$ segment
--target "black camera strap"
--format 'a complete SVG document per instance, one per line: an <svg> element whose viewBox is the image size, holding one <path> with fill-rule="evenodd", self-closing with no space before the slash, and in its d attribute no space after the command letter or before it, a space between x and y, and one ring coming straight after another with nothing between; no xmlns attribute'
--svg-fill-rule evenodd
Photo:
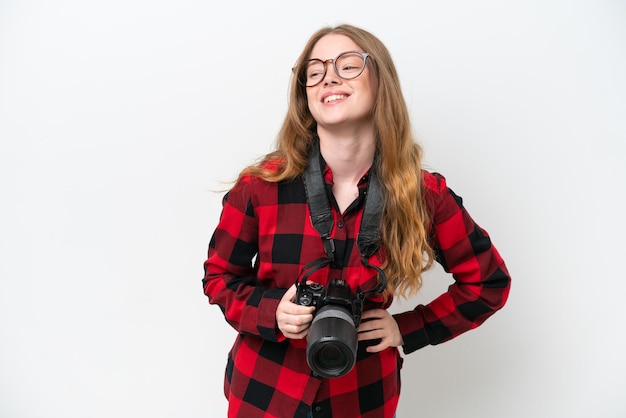
<svg viewBox="0 0 626 418"><path fill-rule="evenodd" d="M314 271L335 261L335 246L331 234L334 222L320 164L319 139L312 147L308 157L308 166L304 173L305 187L312 223L322 239L327 258L316 260L304 267L303 271L309 270L302 279L302 283L306 283L306 278ZM368 293L381 293L385 290L387 279L382 269L369 263L368 260L380 246L380 231L383 207L382 190L376 172L375 165L370 170L362 218L357 240L357 244L361 257L362 263L367 267L375 269L378 273L380 278L378 285Z"/></svg>

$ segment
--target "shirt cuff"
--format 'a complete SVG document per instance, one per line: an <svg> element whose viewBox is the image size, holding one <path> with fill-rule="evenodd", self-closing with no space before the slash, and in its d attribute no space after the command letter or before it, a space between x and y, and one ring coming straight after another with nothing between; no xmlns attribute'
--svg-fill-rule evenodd
<svg viewBox="0 0 626 418"><path fill-rule="evenodd" d="M279 304L287 289L269 289L264 294L259 305L259 312L257 329L262 339L279 342L284 341L286 338L278 328L276 321L276 312Z"/></svg>
<svg viewBox="0 0 626 418"><path fill-rule="evenodd" d="M421 323L416 323L415 313L411 311L402 313L393 315L393 316L397 323L404 342L402 347L405 354L408 354L424 347L430 344L425 329Z"/></svg>

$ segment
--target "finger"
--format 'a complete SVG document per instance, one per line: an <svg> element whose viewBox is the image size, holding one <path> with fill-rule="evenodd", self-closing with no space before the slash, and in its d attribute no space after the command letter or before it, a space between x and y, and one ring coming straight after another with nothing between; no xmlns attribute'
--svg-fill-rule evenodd
<svg viewBox="0 0 626 418"><path fill-rule="evenodd" d="M299 325L288 324L284 326L284 332L291 335L296 335L301 333L308 327L304 327Z"/></svg>
<svg viewBox="0 0 626 418"><path fill-rule="evenodd" d="M386 341L384 338L379 344L373 345L366 348L366 351L370 353L376 353L384 350L390 346Z"/></svg>
<svg viewBox="0 0 626 418"><path fill-rule="evenodd" d="M308 328L299 332L286 332L288 333L283 332L284 336L290 339L301 339L305 338L308 334Z"/></svg>
<svg viewBox="0 0 626 418"><path fill-rule="evenodd" d="M313 319L313 315L311 314L299 314L297 315L290 315L290 316L287 320L288 323L292 325L299 326L304 326L308 327L311 322Z"/></svg>
<svg viewBox="0 0 626 418"><path fill-rule="evenodd" d="M295 303L295 296L297 292L296 287L294 283L287 291L283 296L281 300L281 303L285 312L293 315L310 314L315 310L315 307L309 306L299 305Z"/></svg>
<svg viewBox="0 0 626 418"><path fill-rule="evenodd" d="M297 325L286 323L282 323L284 324L279 325L279 330L288 338L302 338L303 333L305 333L308 328L308 325L305 326L301 325Z"/></svg>
<svg viewBox="0 0 626 418"><path fill-rule="evenodd" d="M278 306L277 310L277 314L283 316L287 315L296 316L311 316L315 309L315 307L298 305L292 302L285 300L283 300Z"/></svg>
<svg viewBox="0 0 626 418"><path fill-rule="evenodd" d="M385 333L383 330L377 329L369 329L371 330L359 331L357 337L359 341L363 341L370 340L380 339L385 337Z"/></svg>
<svg viewBox="0 0 626 418"><path fill-rule="evenodd" d="M286 313L293 316L298 317L305 317L307 323L312 320L312 315L315 309L314 307L309 306L305 306L294 304L289 304L284 307Z"/></svg>
<svg viewBox="0 0 626 418"><path fill-rule="evenodd" d="M307 335L310 323L306 323L301 325L291 324L284 324L282 332L287 336L291 338L303 338Z"/></svg>
<svg viewBox="0 0 626 418"><path fill-rule="evenodd" d="M370 337L369 333L358 332L357 339L359 341L367 341L375 338L371 337Z"/></svg>
<svg viewBox="0 0 626 418"><path fill-rule="evenodd" d="M361 322L358 328L358 332L361 333L368 332L381 329L385 327L382 321L378 320L369 320L365 322Z"/></svg>
<svg viewBox="0 0 626 418"><path fill-rule="evenodd" d="M278 327L283 331L299 332L308 327L313 319L312 311L306 307L301 307L290 303L290 302L286 302L279 305L276 316ZM309 310L302 313L292 313L301 308L306 308ZM297 326L297 330L293 328Z"/></svg>
<svg viewBox="0 0 626 418"><path fill-rule="evenodd" d="M279 324L287 325L302 326L307 326L312 321L313 317L312 312L308 311L308 312L297 313L292 311L289 307L284 307L277 312L277 320ZM298 310L299 306L294 309Z"/></svg>
<svg viewBox="0 0 626 418"><path fill-rule="evenodd" d="M281 300L285 300L293 302L295 298L296 293L296 289L295 284L288 288L288 289Z"/></svg>
<svg viewBox="0 0 626 418"><path fill-rule="evenodd" d="M373 310L368 310L362 313L362 317L361 315L362 320L383 319L386 314L388 312L382 309L371 309Z"/></svg>

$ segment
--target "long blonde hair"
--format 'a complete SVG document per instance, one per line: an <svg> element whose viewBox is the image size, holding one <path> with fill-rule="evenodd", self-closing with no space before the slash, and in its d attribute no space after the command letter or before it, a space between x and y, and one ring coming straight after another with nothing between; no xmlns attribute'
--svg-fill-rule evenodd
<svg viewBox="0 0 626 418"><path fill-rule="evenodd" d="M408 110L401 89L398 75L389 51L379 39L369 32L354 26L345 24L340 26L322 28L312 35L298 59L290 85L290 101L284 121L277 138L275 151L264 156L258 163L245 168L240 174L239 178L245 175L254 175L270 182L276 182L297 177L306 169L308 151L316 136L316 123L308 108L306 87L299 82L305 69L303 65L297 65L308 60L315 45L322 37L331 34L345 35L371 55L368 64L378 78L377 98L372 113L374 119L377 151L377 167L385 201L381 230L381 242L386 258L382 267L388 278L387 293L408 298L419 290L422 284L422 273L433 265L433 251L427 241L428 226L430 218L423 196L422 165L422 149L414 139ZM273 167L269 170L268 163Z"/></svg>

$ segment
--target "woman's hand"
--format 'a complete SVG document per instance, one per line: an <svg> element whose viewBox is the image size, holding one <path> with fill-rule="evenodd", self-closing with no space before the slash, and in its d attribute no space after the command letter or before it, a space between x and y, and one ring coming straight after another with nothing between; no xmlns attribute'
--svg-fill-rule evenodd
<svg viewBox="0 0 626 418"><path fill-rule="evenodd" d="M363 312L358 330L358 341L381 339L379 344L367 347L367 351L371 353L379 352L390 347L397 347L403 345L403 339L398 326L394 318L387 310L381 309L374 309Z"/></svg>
<svg viewBox="0 0 626 418"><path fill-rule="evenodd" d="M309 326L313 318L314 307L299 305L293 302L296 292L296 288L294 283L288 290L282 298L277 308L276 315L277 326L284 336L291 339L301 339L306 337Z"/></svg>

